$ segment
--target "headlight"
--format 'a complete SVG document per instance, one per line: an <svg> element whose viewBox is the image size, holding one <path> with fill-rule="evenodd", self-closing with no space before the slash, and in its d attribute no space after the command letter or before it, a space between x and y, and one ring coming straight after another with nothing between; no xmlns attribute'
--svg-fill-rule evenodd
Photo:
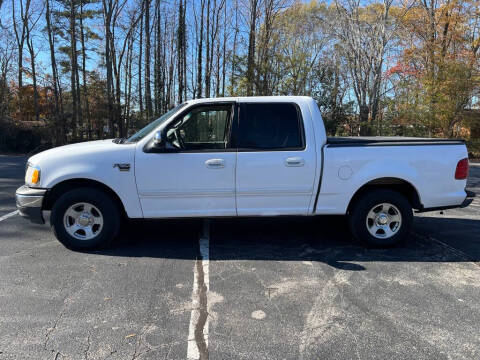
<svg viewBox="0 0 480 360"><path fill-rule="evenodd" d="M37 185L40 183L40 178L41 172L39 167L38 166L34 166L30 164L27 164L27 167L25 177L25 183L30 186Z"/></svg>

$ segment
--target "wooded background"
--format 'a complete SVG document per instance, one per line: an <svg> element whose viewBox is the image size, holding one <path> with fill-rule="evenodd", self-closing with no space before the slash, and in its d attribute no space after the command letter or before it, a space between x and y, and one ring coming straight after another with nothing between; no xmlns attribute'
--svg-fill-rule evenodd
<svg viewBox="0 0 480 360"><path fill-rule="evenodd" d="M22 152L79 141L127 136L177 104L191 98L254 95L310 95L319 103L329 135L397 135L465 138L474 157L480 152L479 71L480 26L479 0L388 0L374 1L336 0L307 2L288 0L0 0L0 150Z"/></svg>

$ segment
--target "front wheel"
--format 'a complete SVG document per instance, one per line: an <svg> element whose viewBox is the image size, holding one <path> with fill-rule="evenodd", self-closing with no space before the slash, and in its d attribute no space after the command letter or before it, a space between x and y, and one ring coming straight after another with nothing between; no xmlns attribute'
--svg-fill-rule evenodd
<svg viewBox="0 0 480 360"><path fill-rule="evenodd" d="M350 211L349 220L350 230L355 238L368 245L376 247L389 247L397 244L403 240L408 234L412 226L413 218L412 207L408 200L401 194L395 191L384 189L377 189L368 192L361 196L353 205Z"/></svg>
<svg viewBox="0 0 480 360"><path fill-rule="evenodd" d="M62 195L55 203L52 209L50 220L54 233L58 240L68 248L79 250L87 250L105 247L111 242L118 232L120 224L120 214L118 208L113 200L103 192L96 189L88 188L79 188L70 191Z"/></svg>

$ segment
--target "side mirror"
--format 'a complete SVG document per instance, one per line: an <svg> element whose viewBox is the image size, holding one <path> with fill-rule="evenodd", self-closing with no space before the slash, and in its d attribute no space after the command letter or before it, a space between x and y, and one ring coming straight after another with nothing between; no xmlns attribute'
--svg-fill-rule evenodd
<svg viewBox="0 0 480 360"><path fill-rule="evenodd" d="M167 139L165 133L162 131L155 132L153 137L143 148L144 152L149 153L163 153L178 152L178 149L174 148Z"/></svg>
<svg viewBox="0 0 480 360"><path fill-rule="evenodd" d="M165 147L165 143L162 132L160 131L156 131L158 132L155 132L153 140L153 146L158 149L163 148Z"/></svg>

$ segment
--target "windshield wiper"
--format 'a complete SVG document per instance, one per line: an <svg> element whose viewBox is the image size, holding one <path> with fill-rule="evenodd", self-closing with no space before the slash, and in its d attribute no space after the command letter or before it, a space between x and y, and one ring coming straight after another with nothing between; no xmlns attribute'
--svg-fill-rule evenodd
<svg viewBox="0 0 480 360"><path fill-rule="evenodd" d="M112 140L114 143L119 144L123 144L127 139L123 137L124 138L116 138Z"/></svg>

